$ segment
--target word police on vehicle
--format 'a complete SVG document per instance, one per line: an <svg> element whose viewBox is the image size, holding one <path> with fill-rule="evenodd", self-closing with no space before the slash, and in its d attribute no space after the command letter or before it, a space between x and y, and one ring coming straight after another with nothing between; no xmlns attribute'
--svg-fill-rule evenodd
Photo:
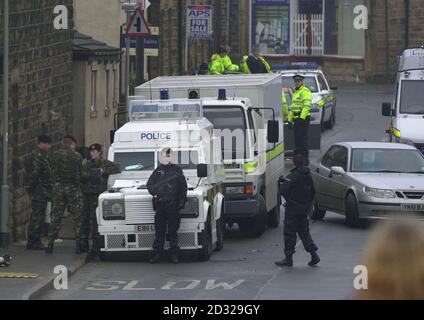
<svg viewBox="0 0 424 320"><path fill-rule="evenodd" d="M171 133L167 132L144 132L146 133L141 133L141 140L171 140Z"/></svg>

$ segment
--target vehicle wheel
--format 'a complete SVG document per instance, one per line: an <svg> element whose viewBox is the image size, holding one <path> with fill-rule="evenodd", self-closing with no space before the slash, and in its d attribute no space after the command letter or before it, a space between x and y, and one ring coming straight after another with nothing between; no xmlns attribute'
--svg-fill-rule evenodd
<svg viewBox="0 0 424 320"><path fill-rule="evenodd" d="M321 128L321 132L324 132L325 130L325 121L324 123L325 115L325 109L323 109L321 120L321 124L320 122Z"/></svg>
<svg viewBox="0 0 424 320"><path fill-rule="evenodd" d="M266 206L265 201L261 194L259 197L260 206L259 204L259 213L255 217L242 220L238 223L240 231L243 237L248 237L250 238L259 237L265 232L267 225L268 218L266 210Z"/></svg>
<svg viewBox="0 0 424 320"><path fill-rule="evenodd" d="M320 209L317 201L315 201L313 205L313 209L311 212L310 216L311 220L316 221L322 221L324 218L326 214L326 210Z"/></svg>
<svg viewBox="0 0 424 320"><path fill-rule="evenodd" d="M359 228L364 226L364 220L359 218L359 212L357 199L353 193L349 193L347 197L346 198L345 209L345 213L346 221L347 225L353 228Z"/></svg>
<svg viewBox="0 0 424 320"><path fill-rule="evenodd" d="M334 112L331 116L329 121L325 123L326 128L328 129L332 129L334 127L335 123L335 117Z"/></svg>
<svg viewBox="0 0 424 320"><path fill-rule="evenodd" d="M217 238L216 251L220 251L223 249L224 243L224 235L225 225L223 222L223 217L221 216L222 217L218 220L216 222Z"/></svg>
<svg viewBox="0 0 424 320"><path fill-rule="evenodd" d="M199 260L202 261L208 261L213 252L212 235L212 228L210 214L208 214L208 216L207 221L206 221L204 230L201 232L200 239L202 246L202 247L199 251Z"/></svg>
<svg viewBox="0 0 424 320"><path fill-rule="evenodd" d="M280 199L280 195L278 195L277 206L271 210L268 214L268 227L273 228L278 228L280 224L280 207L281 205L279 199Z"/></svg>

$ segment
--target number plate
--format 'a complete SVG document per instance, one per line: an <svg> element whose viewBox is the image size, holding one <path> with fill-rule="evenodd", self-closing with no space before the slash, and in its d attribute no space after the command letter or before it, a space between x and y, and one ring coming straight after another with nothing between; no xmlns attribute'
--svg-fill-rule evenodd
<svg viewBox="0 0 424 320"><path fill-rule="evenodd" d="M153 224L147 224L145 225L136 225L135 228L135 232L139 232L137 233L144 232L154 232L155 230L155 228Z"/></svg>
<svg viewBox="0 0 424 320"><path fill-rule="evenodd" d="M403 204L401 208L406 211L424 211L424 204Z"/></svg>

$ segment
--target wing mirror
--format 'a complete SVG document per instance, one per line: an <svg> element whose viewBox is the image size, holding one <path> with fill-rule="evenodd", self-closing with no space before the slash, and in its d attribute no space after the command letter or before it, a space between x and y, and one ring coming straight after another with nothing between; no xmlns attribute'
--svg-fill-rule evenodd
<svg viewBox="0 0 424 320"><path fill-rule="evenodd" d="M197 177L200 178L204 178L208 176L208 168L206 164L198 164L197 167Z"/></svg>
<svg viewBox="0 0 424 320"><path fill-rule="evenodd" d="M277 121L272 120L268 121L268 133L267 131L268 141L270 143L277 143L279 140L279 122Z"/></svg>
<svg viewBox="0 0 424 320"><path fill-rule="evenodd" d="M339 90L338 89L338 87L337 86L333 86L329 88L332 90L335 91Z"/></svg>
<svg viewBox="0 0 424 320"><path fill-rule="evenodd" d="M343 176L347 173L345 171L342 167L338 167L336 166L331 168L331 175L339 176Z"/></svg>
<svg viewBox="0 0 424 320"><path fill-rule="evenodd" d="M383 103L382 106L382 115L386 117L392 117L394 114L391 103Z"/></svg>

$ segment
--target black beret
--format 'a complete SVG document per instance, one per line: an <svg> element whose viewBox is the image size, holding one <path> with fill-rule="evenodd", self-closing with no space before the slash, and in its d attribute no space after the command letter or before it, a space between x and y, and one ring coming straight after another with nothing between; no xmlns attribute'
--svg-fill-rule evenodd
<svg viewBox="0 0 424 320"><path fill-rule="evenodd" d="M52 142L52 140L50 136L43 134L38 136L38 143L44 143L51 144Z"/></svg>
<svg viewBox="0 0 424 320"><path fill-rule="evenodd" d="M97 150L99 152L103 151L102 150L102 146L99 144L95 143L95 144L90 145L89 150Z"/></svg>

